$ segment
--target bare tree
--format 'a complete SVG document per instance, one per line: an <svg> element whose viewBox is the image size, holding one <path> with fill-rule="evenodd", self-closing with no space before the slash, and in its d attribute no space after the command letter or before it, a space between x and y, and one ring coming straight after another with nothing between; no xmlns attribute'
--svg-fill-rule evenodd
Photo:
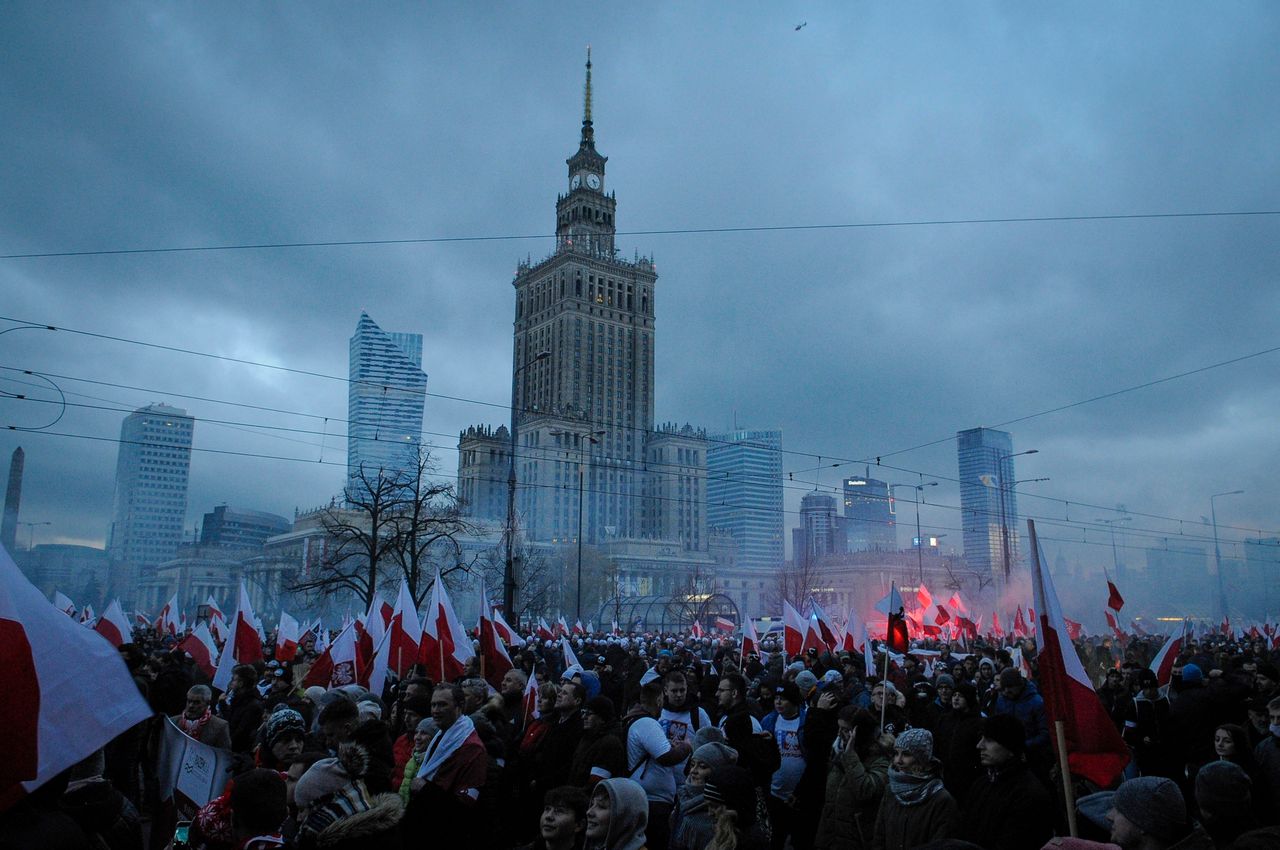
<svg viewBox="0 0 1280 850"><path fill-rule="evenodd" d="M783 608L783 600L789 602L799 610L805 606L814 588L820 584L820 568L812 559L802 559L798 562L788 562L778 571L774 584L768 591L766 599L771 614L781 615Z"/></svg>
<svg viewBox="0 0 1280 850"><path fill-rule="evenodd" d="M537 550L518 540L514 553L516 581L516 609L512 612L503 612L504 618L513 626L522 621L551 614L553 590L558 597L557 582L547 557L541 550ZM476 566L489 592L489 599L500 601L505 573L505 546L501 543L482 553L477 560Z"/></svg>
<svg viewBox="0 0 1280 850"><path fill-rule="evenodd" d="M454 485L431 480L430 474L435 471L435 466L426 447L420 447L414 468L402 476L403 499L400 509L392 519L394 544L390 553L407 585L416 606L420 606L431 591L436 567L445 580L453 574L471 572L474 562L465 561L457 537L477 532L475 526L462 517Z"/></svg>

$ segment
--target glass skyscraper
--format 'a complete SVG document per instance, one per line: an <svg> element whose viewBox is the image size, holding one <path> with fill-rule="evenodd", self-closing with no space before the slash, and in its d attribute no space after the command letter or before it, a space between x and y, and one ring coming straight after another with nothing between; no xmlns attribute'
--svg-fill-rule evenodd
<svg viewBox="0 0 1280 850"><path fill-rule="evenodd" d="M372 479L380 470L388 477L415 470L421 436L427 375L422 371L422 335L413 333L391 333L383 330L363 311L349 347L348 477L355 477L363 465L365 475Z"/></svg>
<svg viewBox="0 0 1280 850"><path fill-rule="evenodd" d="M889 552L898 550L895 516L888 484L884 481L873 479L868 475L846 477L842 482L845 520L848 552L879 551Z"/></svg>
<svg viewBox="0 0 1280 850"><path fill-rule="evenodd" d="M730 533L738 547L738 565L749 568L778 570L784 562L784 538L782 440L782 430L736 430L709 436L707 456L707 526Z"/></svg>
<svg viewBox="0 0 1280 850"><path fill-rule="evenodd" d="M1018 544L1017 511L1012 439L1008 432L984 428L976 428L958 432L957 439L964 554L969 567L983 575L1003 580L1017 561Z"/></svg>

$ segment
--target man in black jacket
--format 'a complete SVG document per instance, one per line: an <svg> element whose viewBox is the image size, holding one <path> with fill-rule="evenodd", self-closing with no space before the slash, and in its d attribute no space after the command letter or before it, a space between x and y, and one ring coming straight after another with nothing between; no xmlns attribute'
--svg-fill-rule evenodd
<svg viewBox="0 0 1280 850"><path fill-rule="evenodd" d="M237 665L233 669L228 691L218 705L218 714L230 725L231 747L235 753L251 753L257 741L256 736L263 719L262 701L256 687L257 671L250 665Z"/></svg>
<svg viewBox="0 0 1280 850"><path fill-rule="evenodd" d="M1053 835L1054 812L1048 792L1025 764L1025 731L1020 721L1010 715L995 715L986 719L978 748L984 772L975 779L966 795L962 815L962 837L989 850L1016 850L1043 846Z"/></svg>

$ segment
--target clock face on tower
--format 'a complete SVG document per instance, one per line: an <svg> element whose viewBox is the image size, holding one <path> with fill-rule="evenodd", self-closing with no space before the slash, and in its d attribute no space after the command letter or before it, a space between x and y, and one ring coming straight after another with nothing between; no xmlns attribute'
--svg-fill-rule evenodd
<svg viewBox="0 0 1280 850"><path fill-rule="evenodd" d="M571 179L570 186L571 190L575 190L579 188L581 184L581 175L574 175Z"/></svg>
<svg viewBox="0 0 1280 850"><path fill-rule="evenodd" d="M593 173L587 175L586 181L589 188L596 190L600 188L601 180L599 176Z"/></svg>

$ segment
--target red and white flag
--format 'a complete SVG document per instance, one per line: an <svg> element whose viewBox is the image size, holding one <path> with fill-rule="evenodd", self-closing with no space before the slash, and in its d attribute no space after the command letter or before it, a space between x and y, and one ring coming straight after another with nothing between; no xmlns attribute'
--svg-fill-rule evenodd
<svg viewBox="0 0 1280 850"><path fill-rule="evenodd" d="M187 653L204 674L212 679L216 674L215 661L218 656L218 650L211 633L206 623L199 623L196 628L177 645L177 649Z"/></svg>
<svg viewBox="0 0 1280 850"><path fill-rule="evenodd" d="M261 639L257 629L254 625L255 617L246 587L242 579L239 586L238 607L228 640L224 644L212 684L215 688L225 691L230 683L232 668L238 664L251 664L264 659Z"/></svg>
<svg viewBox="0 0 1280 850"><path fill-rule="evenodd" d="M1000 625L997 611L992 613L992 633L997 640L1003 639L1004 633Z"/></svg>
<svg viewBox="0 0 1280 850"><path fill-rule="evenodd" d="M555 636L554 632L543 617L539 617L535 632L538 638L542 640L552 640Z"/></svg>
<svg viewBox="0 0 1280 850"><path fill-rule="evenodd" d="M526 642L505 620L501 612L495 608L492 613L492 619L495 630L499 639L505 643L508 647L515 647L524 646Z"/></svg>
<svg viewBox="0 0 1280 850"><path fill-rule="evenodd" d="M945 626L950 622L951 617L945 606L939 604L937 607L937 612L934 619L935 624L939 626Z"/></svg>
<svg viewBox="0 0 1280 850"><path fill-rule="evenodd" d="M470 640L455 614L438 569L432 591L432 600L427 610L418 661L425 666L429 677L436 682L452 681L463 675L468 664L475 654Z"/></svg>
<svg viewBox="0 0 1280 850"><path fill-rule="evenodd" d="M701 622L696 619L690 628L690 635L696 639L702 639L704 632Z"/></svg>
<svg viewBox="0 0 1280 850"><path fill-rule="evenodd" d="M1162 688L1171 682L1173 667L1181 652L1185 635L1181 632L1169 638L1153 659L1149 668L1156 674L1158 685Z"/></svg>
<svg viewBox="0 0 1280 850"><path fill-rule="evenodd" d="M580 619L578 619L573 626L571 632L575 635L581 635L585 634L585 630Z"/></svg>
<svg viewBox="0 0 1280 850"><path fill-rule="evenodd" d="M384 603L380 594L375 592L374 596L370 603L369 609L364 618L364 628L375 647L381 643L383 637L387 630L388 623L384 622L381 616L381 608Z"/></svg>
<svg viewBox="0 0 1280 850"><path fill-rule="evenodd" d="M275 659L282 662L292 661L296 655L300 638L300 631L298 621L282 609L277 630L275 654Z"/></svg>
<svg viewBox="0 0 1280 850"><path fill-rule="evenodd" d="M1119 777L1130 758L1129 750L1104 707L1068 638L1061 606L1039 545L1033 520L1027 520L1032 564L1034 603L1039 613L1039 638L1041 649L1038 659L1042 694L1050 727L1061 721L1064 727L1069 769L1103 788L1110 787Z"/></svg>
<svg viewBox="0 0 1280 850"><path fill-rule="evenodd" d="M1016 637L1026 637L1029 633L1021 606L1018 605L1013 623L1013 632Z"/></svg>
<svg viewBox="0 0 1280 850"><path fill-rule="evenodd" d="M403 577L388 629L391 636L388 651L387 663L396 676L403 679L418 657L420 649L419 644L422 633L415 602Z"/></svg>
<svg viewBox="0 0 1280 850"><path fill-rule="evenodd" d="M536 673L531 673L528 678L526 687L522 697L523 719L522 728L527 728L531 721L540 717L540 712L538 708L538 685Z"/></svg>
<svg viewBox="0 0 1280 850"><path fill-rule="evenodd" d="M69 617L76 617L78 612L78 608L72 600L60 591L55 591L52 603L56 608L64 613Z"/></svg>
<svg viewBox="0 0 1280 850"><path fill-rule="evenodd" d="M815 619L820 639L830 651L834 651L840 642L836 633L837 629L816 600L810 599L811 617Z"/></svg>
<svg viewBox="0 0 1280 850"><path fill-rule="evenodd" d="M1115 584L1108 580L1107 581L1109 596L1107 606L1118 614L1124 605L1124 601Z"/></svg>
<svg viewBox="0 0 1280 850"><path fill-rule="evenodd" d="M132 628L118 601L113 599L93 629L105 637L116 647L132 642Z"/></svg>
<svg viewBox="0 0 1280 850"><path fill-rule="evenodd" d="M563 615L560 615L555 625L555 635L557 638L570 634L570 630Z"/></svg>
<svg viewBox="0 0 1280 850"><path fill-rule="evenodd" d="M759 655L760 651L760 641L752 618L748 616L743 619L743 635L741 651L741 658L744 663L748 656L752 654Z"/></svg>
<svg viewBox="0 0 1280 850"><path fill-rule="evenodd" d="M226 623L226 616L217 602L211 594L207 597L206 603L209 613L209 618L212 619L215 615Z"/></svg>
<svg viewBox="0 0 1280 850"><path fill-rule="evenodd" d="M1072 641L1079 640L1083 634L1083 625L1064 616L1064 621L1069 637Z"/></svg>
<svg viewBox="0 0 1280 850"><path fill-rule="evenodd" d="M616 637L621 634L617 620L616 619L611 622L611 634Z"/></svg>
<svg viewBox="0 0 1280 850"><path fill-rule="evenodd" d="M176 592L167 603L161 609L154 624L156 630L162 634L167 633L176 637L178 631L178 611L179 605Z"/></svg>
<svg viewBox="0 0 1280 850"><path fill-rule="evenodd" d="M496 688L500 687L503 678L514 666L500 638L495 620L490 614L491 609L488 603L486 592L482 581L481 586L479 640L484 678Z"/></svg>
<svg viewBox="0 0 1280 850"><path fill-rule="evenodd" d="M922 613L926 612L933 604L933 599L925 584L921 581L916 594L916 599L919 609Z"/></svg>
<svg viewBox="0 0 1280 850"><path fill-rule="evenodd" d="M316 660L303 682L304 687L318 686L331 689L353 684L359 684L365 672L359 661L357 647L357 639L354 622L350 622L326 649L323 655Z"/></svg>
<svg viewBox="0 0 1280 850"><path fill-rule="evenodd" d="M384 628L382 639L373 650L367 687L371 692L381 697L385 688L388 672L388 649L390 641L389 633ZM380 616L374 618L380 621Z"/></svg>
<svg viewBox="0 0 1280 850"><path fill-rule="evenodd" d="M809 624L788 601L783 600L783 622L784 652L787 657L801 655Z"/></svg>
<svg viewBox="0 0 1280 850"><path fill-rule="evenodd" d="M731 635L736 629L735 624L730 620L722 616L716 616L713 622L713 628Z"/></svg>
<svg viewBox="0 0 1280 850"><path fill-rule="evenodd" d="M802 646L802 653L807 653L811 648L821 653L827 650L828 647L821 634L821 627L817 614L811 612L806 626L806 630L804 642Z"/></svg>
<svg viewBox="0 0 1280 850"><path fill-rule="evenodd" d="M570 669L576 668L581 671L582 667L569 643L569 639L567 635L562 635L560 639L561 643L566 673Z"/></svg>
<svg viewBox="0 0 1280 850"><path fill-rule="evenodd" d="M0 812L130 728L148 719L152 714L116 649L92 632L81 627L48 601L22 574L6 550L0 547L0 669L3 673L3 685L0 689L0 726L6 737L5 756L0 762Z"/></svg>

